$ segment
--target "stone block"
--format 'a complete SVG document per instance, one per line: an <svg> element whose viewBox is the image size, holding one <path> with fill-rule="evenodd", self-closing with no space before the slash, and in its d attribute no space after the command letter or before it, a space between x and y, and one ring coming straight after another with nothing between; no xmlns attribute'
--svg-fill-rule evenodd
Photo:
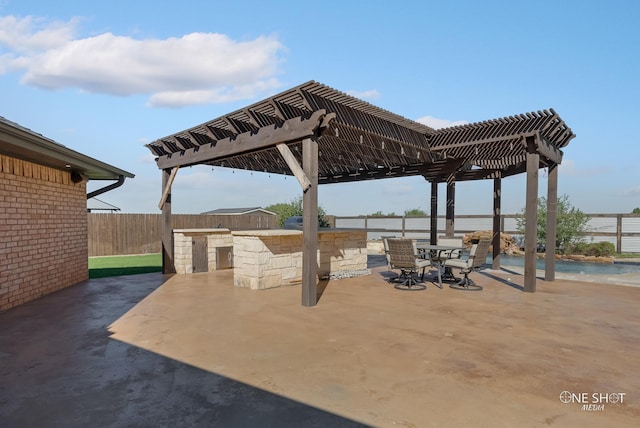
<svg viewBox="0 0 640 428"><path fill-rule="evenodd" d="M264 247L264 243L256 237L252 237L240 236L238 237L234 237L233 242L234 251L237 247L238 250L252 252L259 252L263 251Z"/></svg>
<svg viewBox="0 0 640 428"><path fill-rule="evenodd" d="M259 282L258 288L263 289L274 288L286 285L281 276L282 275L276 274L278 275L266 275L261 278Z"/></svg>
<svg viewBox="0 0 640 428"><path fill-rule="evenodd" d="M234 273L234 286L248 288L256 290L258 289L258 285L257 278L255 278L239 275L235 275Z"/></svg>
<svg viewBox="0 0 640 428"><path fill-rule="evenodd" d="M283 255L274 256L270 258L268 265L267 265L269 269L281 269L290 267L294 266L294 264L291 255L285 254L281 254Z"/></svg>

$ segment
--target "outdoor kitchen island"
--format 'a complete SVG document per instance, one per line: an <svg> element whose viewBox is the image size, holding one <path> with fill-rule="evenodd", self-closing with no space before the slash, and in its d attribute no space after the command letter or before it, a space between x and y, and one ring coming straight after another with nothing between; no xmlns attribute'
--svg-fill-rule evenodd
<svg viewBox="0 0 640 428"><path fill-rule="evenodd" d="M255 289L262 289L301 284L303 267L302 242L302 231L296 230L271 229L266 230L232 231L233 243L234 286ZM322 228L318 230L318 274L320 278L331 276L350 276L367 273L367 234L365 230Z"/></svg>

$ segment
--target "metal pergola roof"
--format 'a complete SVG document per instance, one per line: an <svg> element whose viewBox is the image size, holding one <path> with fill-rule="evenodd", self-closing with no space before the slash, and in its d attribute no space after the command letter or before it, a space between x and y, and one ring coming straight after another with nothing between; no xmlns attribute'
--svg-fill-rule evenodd
<svg viewBox="0 0 640 428"><path fill-rule="evenodd" d="M200 164L291 175L291 170L275 145L257 146L243 143L248 137L281 127L289 121L297 119L303 122L311 118L314 112L324 111L325 124L314 129L319 145L319 184L419 175L432 182L443 182L452 176L458 181L485 179L499 176L503 177L526 172L526 154L529 149L525 141L526 136L538 135L539 146L532 149L541 154L541 166L561 163L562 149L575 135L553 109L523 114L437 130L385 110L314 81L310 81L247 107L152 142L146 146L157 156L158 167L163 168ZM302 159L301 138L286 142L299 163ZM215 152L218 143L225 143L234 149ZM203 156L204 149L211 149L211 155ZM242 150L242 144L248 145L247 150Z"/></svg>

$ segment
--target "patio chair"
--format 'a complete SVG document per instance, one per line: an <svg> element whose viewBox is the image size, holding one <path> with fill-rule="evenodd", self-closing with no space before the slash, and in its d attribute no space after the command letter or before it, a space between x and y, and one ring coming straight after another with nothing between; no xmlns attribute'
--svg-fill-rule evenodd
<svg viewBox="0 0 640 428"><path fill-rule="evenodd" d="M392 267L389 254L388 242L388 239L394 239L397 237L395 236L381 236L381 238L383 242L384 253L386 258L387 263L387 267L389 271L392 270Z"/></svg>
<svg viewBox="0 0 640 428"><path fill-rule="evenodd" d="M488 251L491 241L486 239L473 242L468 259L449 259L444 262L445 268L459 268L464 277L458 282L449 286L452 288L462 290L473 290L475 291L482 290L483 287L477 284L469 278L469 274L473 271L477 271L485 266Z"/></svg>
<svg viewBox="0 0 640 428"><path fill-rule="evenodd" d="M463 246L463 238L447 238L439 237L437 240L437 245L442 246L460 247L461 249ZM446 250L439 253L442 260L453 258L461 258L461 250Z"/></svg>
<svg viewBox="0 0 640 428"><path fill-rule="evenodd" d="M424 278L425 269L430 265L430 260L419 257L416 246L415 241L411 239L400 238L398 239L387 239L388 252L391 268L395 269L399 269L401 273L395 282L394 287L398 289L407 290L416 290L425 289L427 286L419 282ZM416 277L418 269L422 269L422 275L420 280Z"/></svg>

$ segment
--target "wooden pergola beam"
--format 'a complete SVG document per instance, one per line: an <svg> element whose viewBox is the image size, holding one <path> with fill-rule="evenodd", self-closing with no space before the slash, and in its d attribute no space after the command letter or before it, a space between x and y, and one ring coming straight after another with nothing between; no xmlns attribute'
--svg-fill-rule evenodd
<svg viewBox="0 0 640 428"><path fill-rule="evenodd" d="M539 132L533 132L535 133L526 134L523 139L522 143L528 151L529 150L528 141L534 141L535 151L544 159L546 163L560 164L562 161L562 151L558 149L550 144L541 136Z"/></svg>
<svg viewBox="0 0 640 428"><path fill-rule="evenodd" d="M306 192L311 186L311 181L306 175L302 167L298 163L294 155L286 144L282 143L275 145L283 157L285 161L298 181L302 188L303 192Z"/></svg>
<svg viewBox="0 0 640 428"><path fill-rule="evenodd" d="M460 143L460 142L449 143L440 145L432 148L432 152L434 156L440 155L444 156L444 154L447 150L458 149L471 146L471 147L495 143L501 143L507 141L517 141L517 135L511 135L507 136L501 136L478 139L479 140L471 140Z"/></svg>
<svg viewBox="0 0 640 428"><path fill-rule="evenodd" d="M201 164L228 157L251 152L271 147L277 144L300 140L314 136L323 121L326 111L322 109L314 112L308 118L296 117L288 120L279 125L262 127L258 132L246 132L238 135L234 138L226 138L215 143L199 146L177 153L161 156L155 161L160 169L166 169L178 166L187 166Z"/></svg>
<svg viewBox="0 0 640 428"><path fill-rule="evenodd" d="M171 172L166 183L163 183L163 190L160 201L158 205L159 209L163 210L166 201L169 196L171 191L171 187L178 171L179 167L174 167Z"/></svg>
<svg viewBox="0 0 640 428"><path fill-rule="evenodd" d="M554 164L560 164L562 160L562 151L561 151L547 142L547 141L542 138L538 138L539 143L538 148L538 153L544 158L550 162Z"/></svg>

